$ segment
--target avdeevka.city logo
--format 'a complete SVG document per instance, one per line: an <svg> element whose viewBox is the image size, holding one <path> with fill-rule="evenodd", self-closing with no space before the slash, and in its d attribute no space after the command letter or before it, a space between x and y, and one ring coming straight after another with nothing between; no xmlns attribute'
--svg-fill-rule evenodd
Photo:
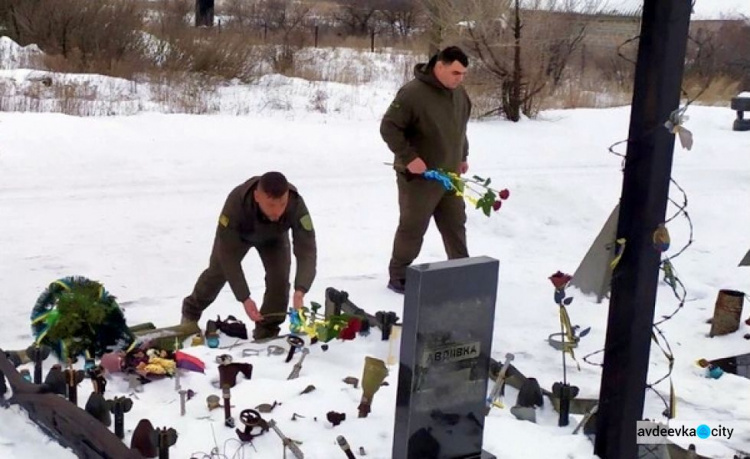
<svg viewBox="0 0 750 459"><path fill-rule="evenodd" d="M637 444L658 444L667 443L670 437L683 437L705 439L716 438L731 439L735 429L721 424L709 424L701 422L670 420L669 426L650 421L638 421L636 426L637 432Z"/></svg>
<svg viewBox="0 0 750 459"><path fill-rule="evenodd" d="M705 424L700 424L696 429L696 434L699 438L704 439L708 438L711 434L711 430L709 426ZM730 432L730 436L731 438L731 434Z"/></svg>

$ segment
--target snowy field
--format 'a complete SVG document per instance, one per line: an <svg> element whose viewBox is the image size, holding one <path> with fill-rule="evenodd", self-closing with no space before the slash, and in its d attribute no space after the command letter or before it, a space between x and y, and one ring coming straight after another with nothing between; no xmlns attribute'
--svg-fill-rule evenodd
<svg viewBox="0 0 750 459"><path fill-rule="evenodd" d="M382 163L393 160L378 133L379 119L412 63L407 56L362 53L351 70L361 72L357 85L314 82L271 75L252 85L220 88L215 115L171 115L149 98L155 91L124 80L78 75L61 76L72 81L89 81L101 104L101 112L119 116L80 118L56 114L0 113L0 348L25 348L31 341L29 314L39 294L55 279L78 274L101 282L120 301L130 325L148 321L167 326L179 322L181 302L207 263L218 215L228 191L247 178L270 170L283 171L305 196L318 236L318 276L306 300L322 303L327 286L348 292L353 302L371 312L390 310L402 314L402 298L385 288L392 239L398 218L394 172ZM512 351L516 367L548 389L563 377L559 353L547 344L546 337L560 328L548 276L559 270L573 274L622 193L621 160L606 149L627 136L630 109L546 111L536 120L470 122L470 172L491 178L497 187L510 189L510 199L491 218L469 209L469 252L501 260L492 356L497 360ZM694 227L694 243L672 263L688 291L685 307L662 327L675 355L673 381L677 398L677 421L697 421L735 428L731 440L698 440L698 453L715 458L731 457L731 450L750 452L750 381L730 374L711 380L694 362L750 352L747 303L739 332L709 339L709 320L720 288L750 292L750 269L736 266L750 247L750 133L730 130L735 114L728 108L691 106L686 125L696 136L692 152L676 148L673 177L688 194L688 211ZM355 450L362 446L370 459L390 458L398 365L390 366L389 385L379 389L368 418L356 418L361 392L341 382L347 376L361 377L365 355L385 359L390 349L377 332L348 342L332 342L327 353L313 345L298 380L286 381L292 366L279 357L241 357L242 346L230 351L236 359L254 364L253 378L233 389L234 414L262 403L281 402L269 415L289 437L299 441L307 459L344 457L334 439L343 434ZM174 427L180 435L170 457L209 457L214 447L227 457L277 458L283 453L280 439L271 432L240 448L233 430L224 427L222 410L207 411L205 397L219 392L212 384L218 377L215 350L197 346L187 350L207 362L207 374L182 373L182 386L197 392L180 418L179 398L170 379L147 384L126 416L126 444L138 420L148 418L155 427ZM565 428L557 427L557 415L547 402L535 424L517 421L507 409L494 409L485 422L484 448L499 458L593 458L593 445L584 435L571 435L579 415ZM608 304L569 289L575 299L569 310L573 324L593 328L576 349L581 371L568 359L568 380L581 389L580 397L597 398L602 371L580 358L603 347ZM0 457L75 457L44 436L17 407L0 411ZM29 52L2 38L0 76L12 96L45 74L23 69ZM698 0L695 14L750 14L748 0ZM227 287L200 322L232 314L246 321ZM417 263L444 260L441 238L432 225ZM250 288L258 298L263 292L263 270L255 251L244 260ZM673 241L669 256L688 242L688 222L680 216L668 226ZM671 313L677 304L668 285L660 283L656 316ZM652 345L649 382L666 374L668 360ZM122 375L110 375L106 398L130 394ZM661 399L649 391L643 416L663 420ZM334 428L324 417L329 410L346 413L346 421ZM512 407L517 392L509 388L504 402ZM309 383L318 387L312 394L299 395ZM681 203L682 196L672 187L671 197ZM81 404L86 401L88 386L82 386ZM667 380L657 387L667 396ZM235 341L223 336L222 346Z"/></svg>
<svg viewBox="0 0 750 459"><path fill-rule="evenodd" d="M78 274L101 281L122 302L129 324L150 321L166 326L179 320L181 302L207 261L218 213L229 190L249 176L271 170L282 170L304 195L314 218L319 242L319 274L307 300L322 302L326 286L348 291L353 301L369 311L393 310L401 314L401 297L385 289L387 266L397 215L394 173L381 163L392 158L379 138L377 119L358 121L314 114L254 116L196 116L147 114L129 117L79 118L61 115L0 113L0 201L2 256L0 267L0 304L4 304L3 347L20 348L30 343L29 313L38 295L54 279ZM468 230L471 254L493 256L501 261L493 350L496 360L513 351L518 368L548 388L562 377L559 356L544 340L560 326L547 277L558 269L573 273L617 201L621 185L620 159L607 152L607 146L626 136L629 109L548 111L538 120L512 124L500 121L470 123L471 170L511 190L511 198L489 219L476 210L469 213ZM750 135L730 130L734 114L729 109L691 107L689 126L697 140L692 152L676 151L674 177L687 192L696 241L673 264L689 292L685 308L663 327L677 357L674 373L678 417L734 424L739 431L726 446L750 451L750 381L728 374L718 380L706 379L694 361L750 352L750 342L742 339L749 326L732 335L709 339L707 323L719 288L750 290L747 268L736 267L750 245L747 228L750 223ZM340 382L346 376L360 377L365 356L386 357L388 344L374 336L333 344L327 353L314 346L299 380L285 381L290 366L277 359L256 356L253 381L243 382L233 392L238 408L282 401L272 414L287 435L299 440L308 457L328 458L341 454L333 440L342 433L352 445L364 446L370 457L389 457L396 389L394 368L367 419L355 418L360 392ZM210 449L234 436L215 411L209 420L204 398L215 391L209 382L216 377L213 349L197 348L191 351L208 362L208 374L185 374L182 385L198 392L182 419L171 380L149 384L126 419L131 430L140 418L149 417L155 426L174 426L181 436L174 450L175 458ZM546 405L537 426L515 420L507 410L494 410L486 421L485 447L499 457L592 457L592 448L585 436L570 436L571 428L557 428L553 409ZM573 323L593 327L576 352L579 357L604 345L607 304L570 292L576 299L569 309ZM0 446L10 458L27 446L12 413L1 411ZM567 375L586 397L597 396L600 368L583 363L580 373L571 364ZM242 313L227 288L203 319ZM445 258L435 227L429 231L418 263ZM278 457L282 443L272 434L255 440L258 457ZM262 269L253 252L245 261L251 291L262 292ZM667 285L660 286L657 314L669 313L677 305ZM677 218L670 228L675 249L687 241L687 223ZM664 374L667 362L656 348L652 349L651 381ZM334 429L323 419L329 410L348 413L347 421ZM649 392L645 416L658 418L664 405ZM108 387L110 397L127 390L125 381L114 375ZM720 443L705 441L698 452L726 455ZM306 397L297 395L308 383L319 389ZM528 451L529 439L544 439L534 451ZM288 421L294 412L308 417L294 422Z"/></svg>

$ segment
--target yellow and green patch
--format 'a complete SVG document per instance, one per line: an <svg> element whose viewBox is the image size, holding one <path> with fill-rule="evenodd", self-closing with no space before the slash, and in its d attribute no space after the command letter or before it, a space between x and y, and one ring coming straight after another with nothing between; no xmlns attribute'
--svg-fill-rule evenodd
<svg viewBox="0 0 750 459"><path fill-rule="evenodd" d="M300 218L300 223L303 229L307 231L312 231L313 229L313 225L312 220L309 214L307 214Z"/></svg>

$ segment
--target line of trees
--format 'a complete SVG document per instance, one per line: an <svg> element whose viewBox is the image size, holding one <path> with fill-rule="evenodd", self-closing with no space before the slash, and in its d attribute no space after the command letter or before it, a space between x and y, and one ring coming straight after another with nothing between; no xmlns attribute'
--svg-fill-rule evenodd
<svg viewBox="0 0 750 459"><path fill-rule="evenodd" d="M289 0L226 0L216 3L214 28L194 27L195 0L0 0L0 30L21 45L35 43L48 55L46 63L52 70L102 73L127 77L151 71L186 72L227 79L251 80L263 69L294 76L298 51L306 46L339 46L357 43L364 47L377 40L378 46L399 46L431 53L448 44L460 44L472 57L472 69L468 83L493 101L481 115L499 114L511 120L535 115L545 100L572 86L581 86L586 79L607 82L627 92L634 68L627 56L635 57L637 38L625 46L586 46L605 0L565 0L552 12L547 0L332 0L328 2ZM686 75L707 84L718 75L733 81L750 80L750 23L730 20L718 28L692 31Z"/></svg>

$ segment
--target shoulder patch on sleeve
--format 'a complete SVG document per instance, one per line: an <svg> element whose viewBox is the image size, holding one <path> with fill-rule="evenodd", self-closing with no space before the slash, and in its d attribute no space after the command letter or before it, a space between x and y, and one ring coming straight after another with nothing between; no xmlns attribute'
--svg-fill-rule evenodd
<svg viewBox="0 0 750 459"><path fill-rule="evenodd" d="M313 229L313 225L312 220L309 214L305 214L304 216L300 218L300 223L303 229L307 231L312 231Z"/></svg>
<svg viewBox="0 0 750 459"><path fill-rule="evenodd" d="M224 227L227 227L229 223L229 219L226 215L222 214L221 213L219 220L219 224Z"/></svg>

